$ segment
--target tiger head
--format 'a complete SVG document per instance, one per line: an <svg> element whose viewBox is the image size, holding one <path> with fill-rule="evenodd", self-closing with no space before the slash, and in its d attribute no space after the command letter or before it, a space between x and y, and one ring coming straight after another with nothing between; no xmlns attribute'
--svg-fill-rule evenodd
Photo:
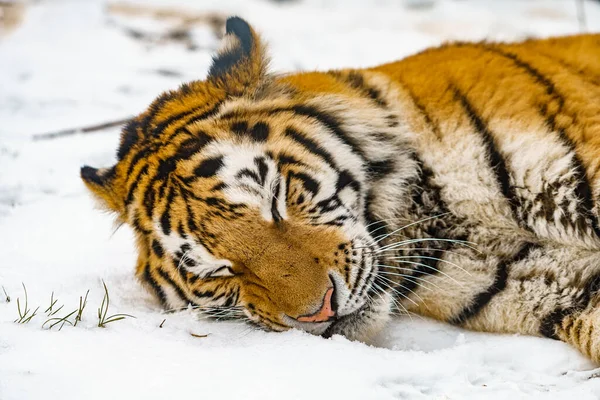
<svg viewBox="0 0 600 400"><path fill-rule="evenodd" d="M215 57L206 79L182 85L178 90L164 93L123 129L115 166L107 168L82 167L80 176L94 196L122 222L130 225L136 234L138 251L137 276L156 294L167 310L193 305L204 311L240 310L239 316L270 330L280 331L295 328L321 335L341 334L362 341L382 326L391 310L391 296L377 282L379 265L377 235L370 226L385 202L392 201L389 191L372 187L377 180L373 172L402 157L402 149L382 143L365 133L368 129L384 136L394 129L388 114L379 116L369 98L341 98L334 93L314 94L286 82L286 77L268 74L264 45L253 29L240 18L228 18L223 46ZM386 186L398 189L402 185L392 180Z"/></svg>

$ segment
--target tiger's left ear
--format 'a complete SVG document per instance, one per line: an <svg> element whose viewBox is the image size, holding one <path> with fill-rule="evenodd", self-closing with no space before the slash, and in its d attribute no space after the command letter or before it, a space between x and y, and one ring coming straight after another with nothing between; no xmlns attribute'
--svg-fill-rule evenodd
<svg viewBox="0 0 600 400"><path fill-rule="evenodd" d="M80 175L86 186L93 194L96 199L107 209L117 213L121 216L124 210L124 200L119 186L116 182L116 171L115 167L98 169L87 166L81 167Z"/></svg>
<svg viewBox="0 0 600 400"><path fill-rule="evenodd" d="M229 94L238 95L251 92L262 84L267 74L268 60L265 51L265 47L258 35L246 21L238 17L229 17L226 22L226 32L220 49L213 59L213 63L209 71L207 80L225 89Z"/></svg>

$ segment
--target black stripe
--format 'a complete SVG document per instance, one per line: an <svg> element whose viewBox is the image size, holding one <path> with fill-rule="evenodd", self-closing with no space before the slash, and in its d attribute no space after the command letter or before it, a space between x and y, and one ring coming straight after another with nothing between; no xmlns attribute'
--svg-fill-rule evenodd
<svg viewBox="0 0 600 400"><path fill-rule="evenodd" d="M559 307L544 317L540 323L539 331L542 336L546 337L551 339L560 340L560 339L555 329L561 324L563 319L567 316L573 313L576 310L573 308L563 308Z"/></svg>
<svg viewBox="0 0 600 400"><path fill-rule="evenodd" d="M372 161L367 164L367 171L369 175L372 179L380 179L385 177L394 172L395 163L393 159L385 159L387 160Z"/></svg>
<svg viewBox="0 0 600 400"><path fill-rule="evenodd" d="M348 187L352 188L356 192L360 193L361 188L361 184L357 181L349 171L344 170L339 173L338 178L336 184L336 191L339 192L345 188Z"/></svg>
<svg viewBox="0 0 600 400"><path fill-rule="evenodd" d="M422 104L412 90L405 84L401 83L403 88L405 89L411 100L422 116L425 122L437 138L441 139L442 136L440 130L439 125L434 122L426 108L424 104Z"/></svg>
<svg viewBox="0 0 600 400"><path fill-rule="evenodd" d="M153 186L155 181L153 178L146 187L144 197L144 206L147 217L151 219L154 211L155 200L156 196L156 192ZM166 185L166 182L162 182L161 185Z"/></svg>
<svg viewBox="0 0 600 400"><path fill-rule="evenodd" d="M203 160L194 170L194 177L205 178L211 177L217 174L218 171L224 166L223 157L219 156L220 157L216 157Z"/></svg>
<svg viewBox="0 0 600 400"><path fill-rule="evenodd" d="M600 273L596 273L586 279L583 285L583 289L579 297L574 299L571 306L567 307L558 307L543 318L540 323L539 331L542 336L553 339L559 340L557 329L562 323L564 318L571 315L582 311L587 308L592 300L595 299L600 291Z"/></svg>
<svg viewBox="0 0 600 400"><path fill-rule="evenodd" d="M293 165L305 167L309 167L308 165L297 159L293 156L292 156L285 154L278 154L277 157L277 162L280 166L287 165Z"/></svg>
<svg viewBox="0 0 600 400"><path fill-rule="evenodd" d="M366 262L365 257L361 257L361 259L357 276L354 282L353 281L353 286L351 292L351 296L356 295L356 292L358 288L358 286L363 278L365 273L367 270L365 263ZM362 291L367 286L365 281L365 285L361 287Z"/></svg>
<svg viewBox="0 0 600 400"><path fill-rule="evenodd" d="M496 145L493 135L483 120L479 115L463 93L456 87L452 86L455 98L461 105L468 117L472 125L482 138L487 151L488 157L490 161L490 165L496 176L496 179L500 186L501 191L507 200L512 210L515 217L518 217L518 205L516 193L510 183L510 175L505 162Z"/></svg>
<svg viewBox="0 0 600 400"><path fill-rule="evenodd" d="M201 291L197 289L193 291L194 296L201 298L211 298L215 295L215 291L208 290L206 291Z"/></svg>
<svg viewBox="0 0 600 400"><path fill-rule="evenodd" d="M325 113L320 111L315 107L304 105L295 105L297 106L271 108L255 111L267 113L270 115L287 112L295 113L295 114L316 120L330 130L336 137L350 148L352 152L356 154L364 161L367 160L359 145L352 139L348 136L334 116ZM223 120L244 117L236 111L238 110L233 110L223 114L219 117Z"/></svg>
<svg viewBox="0 0 600 400"><path fill-rule="evenodd" d="M262 142L266 141L269 135L269 127L266 123L262 122L257 122L252 128L249 133L251 138L256 141L261 142Z"/></svg>
<svg viewBox="0 0 600 400"><path fill-rule="evenodd" d="M157 257L157 258L161 259L164 255L164 250L160 244L155 238L152 242L151 246L154 253Z"/></svg>
<svg viewBox="0 0 600 400"><path fill-rule="evenodd" d="M148 147L145 148L139 151L133 156L126 173L127 177L129 177L132 173L134 169L141 160L146 158L152 153L152 149Z"/></svg>
<svg viewBox="0 0 600 400"><path fill-rule="evenodd" d="M127 123L123 129L121 136L120 143L119 147L117 151L117 159L120 161L130 152L132 148L137 142L139 138L138 133L138 128L140 124L137 119L133 119Z"/></svg>
<svg viewBox="0 0 600 400"><path fill-rule="evenodd" d="M573 154L573 166L577 183L575 190L583 208L580 212L585 216L591 218L591 224L596 236L600 237L600 225L597 217L593 212L594 205L593 194L587 177L586 170L576 151L575 143L568 137L564 126L559 126L556 118L563 110L565 102L565 98L557 90L553 82L531 65L520 58L515 54L503 51L497 48L487 46L487 50L500 55L513 61L519 67L527 72L536 82L544 87L548 95L558 102L557 111L551 114L547 106L543 105L540 109L541 114L546 118L546 123L551 131L557 132L561 140L570 150Z"/></svg>
<svg viewBox="0 0 600 400"><path fill-rule="evenodd" d="M364 295L364 293L370 291L373 286L373 282L376 280L379 275L374 271L373 272L373 267L372 267L370 275L361 289L357 296L357 298L362 298Z"/></svg>
<svg viewBox="0 0 600 400"><path fill-rule="evenodd" d="M154 187L155 182L162 180L161 186L161 193L164 192L164 186L171 173L175 170L179 161L186 161L208 144L213 139L203 132L198 132L195 136L182 142L174 155L165 160L161 160L158 167L157 172L146 187L144 195L144 204L147 216L151 217L154 210L156 191Z"/></svg>
<svg viewBox="0 0 600 400"><path fill-rule="evenodd" d="M174 188L170 186L167 188L168 192L165 206L165 210L161 216L160 221L161 228L163 232L166 236L170 235L171 231L170 208L174 198L175 192Z"/></svg>
<svg viewBox="0 0 600 400"><path fill-rule="evenodd" d="M141 225L141 223L139 215L136 213L133 218L132 227L133 225L134 230L143 233L147 235L149 235L153 232L152 231L144 229Z"/></svg>
<svg viewBox="0 0 600 400"><path fill-rule="evenodd" d="M248 123L245 121L239 121L232 123L230 128L233 133L244 136L248 134Z"/></svg>
<svg viewBox="0 0 600 400"><path fill-rule="evenodd" d="M167 127L175 122L195 113L198 110L195 108L182 112L178 113L168 118L160 123L156 125L151 134L152 136L157 137L161 135ZM184 124L188 126L188 123Z"/></svg>
<svg viewBox="0 0 600 400"><path fill-rule="evenodd" d="M149 262L145 264L143 278L154 290L163 308L167 308L167 299L165 293L157 282L152 276L150 271L150 267Z"/></svg>
<svg viewBox="0 0 600 400"><path fill-rule="evenodd" d="M253 181L259 185L261 185L261 179L256 172L246 168L243 168L236 173L235 177L238 179L245 177L249 178Z"/></svg>
<svg viewBox="0 0 600 400"><path fill-rule="evenodd" d="M533 77L536 82L543 85L546 89L547 94L551 96L556 98L561 104L564 104L564 98L557 93L554 83L546 77L530 64L521 59L515 54L508 52L502 50L496 47L486 46L485 49L486 50L499 55L503 57L511 60L520 68L524 70Z"/></svg>
<svg viewBox="0 0 600 400"><path fill-rule="evenodd" d="M445 214L449 213L449 209L442 196L442 188L435 182L435 175L431 169L415 154L413 154L413 158L417 164L419 173L417 178L409 183L412 188L411 201L411 212L421 217L431 217L435 215ZM438 232L432 232L432 237L440 237ZM453 222L457 226L462 224L458 221ZM438 219L435 219L434 222L442 222Z"/></svg>
<svg viewBox="0 0 600 400"><path fill-rule="evenodd" d="M186 120L186 125L194 124L195 123L209 118L217 114L220 108L224 101L218 101L214 106L207 110L201 113L200 115L194 116L187 121ZM205 107L203 105L202 107L198 107L193 110L195 112Z"/></svg>
<svg viewBox="0 0 600 400"><path fill-rule="evenodd" d="M168 273L160 268L158 268L158 272L163 279L170 285L171 285L176 292L178 296L183 301L187 303L191 302L188 298L187 296L178 284L170 277Z"/></svg>
<svg viewBox="0 0 600 400"><path fill-rule="evenodd" d="M162 141L166 144L170 143L175 137L182 133L186 133L189 137L196 137L197 134L192 133L186 128L190 125L195 123L209 118L217 114L223 101L218 101L214 106L207 110L203 112L199 115L193 116L187 120L164 140ZM204 104L203 106L193 108L189 112L181 113L179 117L180 118L193 114L205 108ZM199 132L205 135L205 133Z"/></svg>
<svg viewBox="0 0 600 400"><path fill-rule="evenodd" d="M148 169L148 165L145 165L140 171L129 188L125 203L126 206L130 204L133 200L135 193L140 181L145 174L146 174Z"/></svg>
<svg viewBox="0 0 600 400"><path fill-rule="evenodd" d="M301 116L317 120L321 124L323 125L343 143L349 147L352 152L359 157L364 162L368 161L360 146L351 138L347 134L341 127L339 122L333 116L320 111L314 107L303 105L295 105L297 106L266 109L263 112L271 114L271 115L284 112L291 112ZM227 119L241 117L235 110L228 113L221 115L221 119Z"/></svg>
<svg viewBox="0 0 600 400"><path fill-rule="evenodd" d="M176 92L170 91L162 94L152 102L148 108L146 116L141 120L140 127L142 135L148 134L150 129L150 125L153 123L154 119L158 113L162 110L165 104L174 99Z"/></svg>
<svg viewBox="0 0 600 400"><path fill-rule="evenodd" d="M192 137L181 142L177 151L173 157L176 161L183 160L187 160L200 151L209 143L214 139L202 131L199 131L192 135Z"/></svg>
<svg viewBox="0 0 600 400"><path fill-rule="evenodd" d="M259 184L263 185L264 186L266 182L266 178L269 170L267 163L265 161L264 157L255 157L254 162L257 167L259 171L260 180Z"/></svg>
<svg viewBox="0 0 600 400"><path fill-rule="evenodd" d="M235 296L231 293L230 293L226 296L226 300L223 305L224 308L227 308L233 305L234 297ZM227 317L219 317L219 319L222 319Z"/></svg>
<svg viewBox="0 0 600 400"><path fill-rule="evenodd" d="M343 143L350 148L353 153L360 157L363 162L367 160L367 158L358 143L348 136L346 132L341 127L336 118L329 114L322 112L314 107L302 105L296 105L291 108L292 111L299 115L305 116L310 118L315 119L325 126Z"/></svg>
<svg viewBox="0 0 600 400"><path fill-rule="evenodd" d="M501 292L506 288L510 267L511 265L528 258L532 251L541 247L537 244L531 243L526 243L512 258L508 259L502 260L497 267L493 283L485 291L481 292L474 297L469 305L464 308L460 313L449 320L451 324L459 325L477 316L481 311L492 299L496 295Z"/></svg>
<svg viewBox="0 0 600 400"><path fill-rule="evenodd" d="M570 74L577 75L581 79L596 86L600 86L600 75L596 76L593 72L580 66L576 66L570 63L565 60L560 58L555 54L550 54L539 51L537 48L534 52L560 65L563 69L567 70ZM532 51L530 48L528 51Z"/></svg>
<svg viewBox="0 0 600 400"><path fill-rule="evenodd" d="M219 182L210 189L210 191L222 191L229 187L226 183L222 182Z"/></svg>
<svg viewBox="0 0 600 400"><path fill-rule="evenodd" d="M369 97L379 106L386 109L388 105L385 99L383 99L379 90L365 83L364 76L358 71L350 71L349 73L345 74L334 71L330 73L330 74L365 95Z"/></svg>
<svg viewBox="0 0 600 400"><path fill-rule="evenodd" d="M331 154L311 139L308 138L295 129L289 127L285 129L285 135L289 137L306 148L310 152L316 155L328 164L337 172L338 170L337 166Z"/></svg>
<svg viewBox="0 0 600 400"><path fill-rule="evenodd" d="M313 196L319 192L320 188L320 184L310 176L304 173L298 172L290 172L288 175L288 183L292 179L297 179L301 181L305 189L313 195Z"/></svg>
<svg viewBox="0 0 600 400"><path fill-rule="evenodd" d="M146 186L144 196L144 204L146 215L150 218L152 217L154 210L155 201L156 195L156 191L154 186L157 181L162 181L159 187L159 192L164 193L164 186L168 184L167 180L169 177L171 172L175 169L176 165L175 160L169 159L170 160L161 161L157 170L157 172L152 178Z"/></svg>

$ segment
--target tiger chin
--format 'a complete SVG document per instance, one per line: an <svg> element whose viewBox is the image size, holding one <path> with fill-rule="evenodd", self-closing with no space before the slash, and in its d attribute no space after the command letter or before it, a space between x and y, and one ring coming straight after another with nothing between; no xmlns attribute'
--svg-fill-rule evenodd
<svg viewBox="0 0 600 400"><path fill-rule="evenodd" d="M228 18L224 42L204 80L191 82L162 95L124 127L117 153L117 164L109 168L82 167L81 178L101 204L134 230L139 253L135 273L168 311L193 306L207 314L241 318L268 330L281 331L293 328L328 337L335 334L362 341L370 340L394 314L419 314L473 330L543 336L568 342L595 361L600 361L600 295L600 235L598 200L600 183L600 35L583 35L518 43L454 43L427 50L402 60L371 68L284 74L269 73L265 44L244 19Z"/></svg>

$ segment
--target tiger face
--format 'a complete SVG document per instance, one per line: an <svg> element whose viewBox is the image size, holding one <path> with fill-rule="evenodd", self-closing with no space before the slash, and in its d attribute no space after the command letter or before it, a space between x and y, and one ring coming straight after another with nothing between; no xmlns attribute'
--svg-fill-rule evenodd
<svg viewBox="0 0 600 400"><path fill-rule="evenodd" d="M364 339L382 326L390 310L390 296L376 284L378 275L377 236L369 226L367 199L370 194L369 169L362 157L338 133L340 123L316 103L267 74L263 45L254 31L240 18L229 18L223 48L215 58L207 79L183 85L179 90L163 94L124 128L115 166L104 169L82 167L81 176L92 193L123 222L131 225L136 234L138 249L137 276L155 293L166 309L179 309L191 304L208 313L237 309L239 316L270 330L280 331L295 328L321 335L341 334L350 338ZM362 148L379 146L378 155L399 157L397 149L386 149L364 137ZM391 124L382 117L382 135ZM375 166L384 160L369 160ZM375 125L381 122L376 118L369 122Z"/></svg>

